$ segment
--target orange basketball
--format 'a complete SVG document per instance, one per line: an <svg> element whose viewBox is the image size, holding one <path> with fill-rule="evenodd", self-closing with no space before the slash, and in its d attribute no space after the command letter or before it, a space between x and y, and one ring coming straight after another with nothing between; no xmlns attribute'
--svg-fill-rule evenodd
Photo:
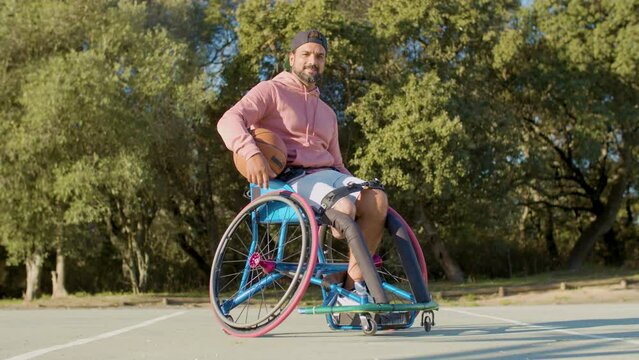
<svg viewBox="0 0 639 360"><path fill-rule="evenodd" d="M271 168L276 174L280 174L286 166L287 158L287 149L285 144L281 138L278 135L271 131L263 128L249 130L261 152L267 160ZM233 160L238 171L246 178L249 178L246 170L246 159L239 155L234 153Z"/></svg>

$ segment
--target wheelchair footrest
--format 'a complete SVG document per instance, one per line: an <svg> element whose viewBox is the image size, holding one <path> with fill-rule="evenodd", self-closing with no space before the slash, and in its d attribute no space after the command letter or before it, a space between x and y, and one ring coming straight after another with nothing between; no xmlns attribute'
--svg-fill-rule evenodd
<svg viewBox="0 0 639 360"><path fill-rule="evenodd" d="M374 313L386 313L412 311L433 310L438 310L439 306L437 302L433 301L426 303L404 304L373 304L375 303L350 306L325 306L303 307L297 309L300 314L324 314L347 313L359 313L363 312Z"/></svg>
<svg viewBox="0 0 639 360"><path fill-rule="evenodd" d="M393 312L391 313L375 313L374 318L375 322L383 329L402 329L407 327L413 320L410 312ZM334 315L334 319L335 325L340 326L355 326L353 327L361 326L361 316L354 314L341 313Z"/></svg>
<svg viewBox="0 0 639 360"><path fill-rule="evenodd" d="M375 314L374 318L376 323L386 329L396 328L403 328L411 321L411 317L410 312L394 312L392 313L379 313Z"/></svg>

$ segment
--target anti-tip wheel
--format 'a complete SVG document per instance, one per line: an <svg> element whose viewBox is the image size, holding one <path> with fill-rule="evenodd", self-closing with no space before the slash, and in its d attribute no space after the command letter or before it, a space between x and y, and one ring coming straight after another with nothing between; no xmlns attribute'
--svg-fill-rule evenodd
<svg viewBox="0 0 639 360"><path fill-rule="evenodd" d="M431 311L426 311L422 313L422 324L426 332L430 332L432 329L433 324L434 326L434 313Z"/></svg>
<svg viewBox="0 0 639 360"><path fill-rule="evenodd" d="M424 329L426 332L430 332L432 329L432 325L430 319L428 319L424 324Z"/></svg>
<svg viewBox="0 0 639 360"><path fill-rule="evenodd" d="M374 319L370 315L366 315L365 318L365 322L362 327L362 330L365 335L367 335L371 336L376 334L378 328L377 324Z"/></svg>

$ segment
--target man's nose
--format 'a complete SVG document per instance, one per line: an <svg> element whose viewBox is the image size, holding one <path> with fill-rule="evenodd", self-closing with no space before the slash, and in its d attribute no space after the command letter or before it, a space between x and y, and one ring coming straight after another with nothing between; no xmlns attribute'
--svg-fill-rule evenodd
<svg viewBox="0 0 639 360"><path fill-rule="evenodd" d="M312 55L308 57L308 64L315 65L319 64L318 63L318 57L316 55Z"/></svg>

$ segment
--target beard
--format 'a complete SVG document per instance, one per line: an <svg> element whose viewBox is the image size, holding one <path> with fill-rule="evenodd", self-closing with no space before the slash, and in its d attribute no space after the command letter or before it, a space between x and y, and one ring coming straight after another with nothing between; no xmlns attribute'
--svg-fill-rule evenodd
<svg viewBox="0 0 639 360"><path fill-rule="evenodd" d="M312 65L308 66L306 66L300 71L294 71L294 72L301 80L307 84L311 85L317 85L321 82L322 78L322 75L319 70L319 67ZM314 69L316 74L312 75L304 72L305 69Z"/></svg>

